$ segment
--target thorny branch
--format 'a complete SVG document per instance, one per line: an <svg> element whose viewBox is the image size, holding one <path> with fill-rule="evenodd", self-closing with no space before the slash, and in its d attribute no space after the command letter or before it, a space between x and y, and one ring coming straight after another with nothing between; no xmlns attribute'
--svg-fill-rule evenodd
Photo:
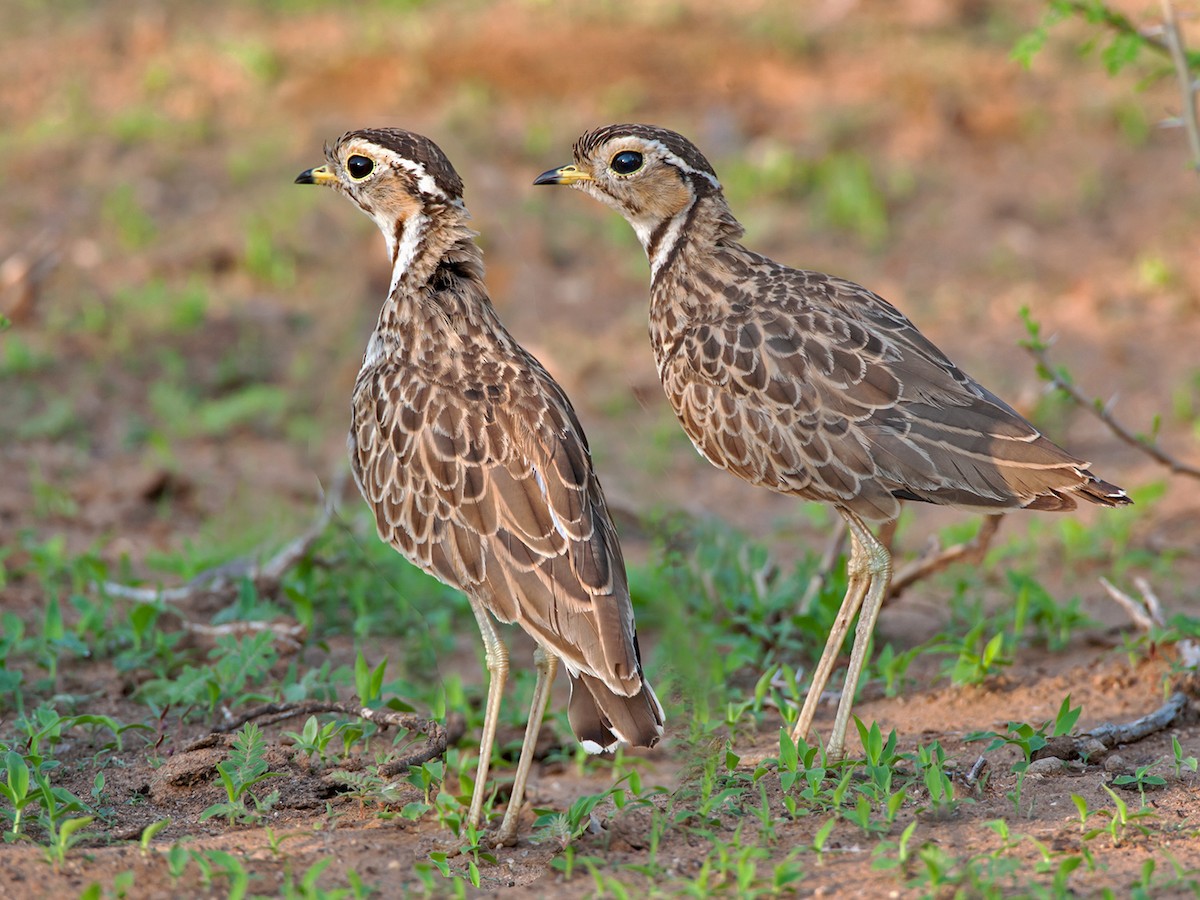
<svg viewBox="0 0 1200 900"><path fill-rule="evenodd" d="M1135 434L1112 415L1108 404L1088 398L1072 382L1061 375L1050 363L1046 353L1047 345L1040 341L1034 340L1021 343L1038 363L1040 375L1065 394L1078 406L1094 415L1119 439L1149 456L1175 474L1196 478L1200 478L1200 467L1182 461L1167 452L1155 441Z"/></svg>

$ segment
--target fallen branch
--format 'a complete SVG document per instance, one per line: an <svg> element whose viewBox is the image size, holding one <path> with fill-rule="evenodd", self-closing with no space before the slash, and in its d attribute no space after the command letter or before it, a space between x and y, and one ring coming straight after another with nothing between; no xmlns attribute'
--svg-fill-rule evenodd
<svg viewBox="0 0 1200 900"><path fill-rule="evenodd" d="M427 736L424 744L409 754L379 766L379 775L389 776L405 772L411 765L419 765L443 754L448 746L459 739L465 731L465 722L461 716L451 716L445 726L433 720L413 714L384 709L374 709L355 704L336 701L307 701L296 703L272 703L261 705L235 717L227 714L225 722L215 727L212 732L185 747L183 753L213 746L224 741L224 736L236 731L248 722L255 721L265 727L291 718L328 713L360 718L378 725L382 728L400 728Z"/></svg>
<svg viewBox="0 0 1200 900"><path fill-rule="evenodd" d="M301 648L307 635L305 627L300 623L284 620L274 621L236 621L214 626L200 623L183 622L183 630L214 641L225 636L245 637L264 632L270 632L285 651L297 651Z"/></svg>
<svg viewBox="0 0 1200 900"><path fill-rule="evenodd" d="M885 602L896 598L915 583L929 577L954 563L962 561L976 564L984 558L1004 516L1004 514L983 516L979 529L973 539L943 549L936 537L932 538L929 549L918 559L907 565L893 576Z"/></svg>
<svg viewBox="0 0 1200 900"><path fill-rule="evenodd" d="M1038 340L1022 341L1022 345L1038 363L1040 376L1065 394L1078 406L1086 410L1096 417L1119 439L1149 456L1175 474L1196 478L1200 478L1200 467L1181 461L1160 447L1158 443L1134 433L1115 418L1110 412L1109 405L1087 397L1070 381L1061 375L1050 363L1046 354L1047 344Z"/></svg>
<svg viewBox="0 0 1200 900"><path fill-rule="evenodd" d="M146 603L161 601L176 604L204 596L235 594L245 580L251 581L262 595L275 590L286 573L309 554L330 523L347 479L346 470L340 470L333 480L330 489L324 493L320 511L310 527L265 562L260 563L258 554L239 558L200 573L183 586L168 588L136 587L108 581L95 583L98 587L112 597Z"/></svg>
<svg viewBox="0 0 1200 900"><path fill-rule="evenodd" d="M987 765L987 760L985 755L981 754L972 766L965 778L965 783L969 786L973 787L981 776Z"/></svg>
<svg viewBox="0 0 1200 900"><path fill-rule="evenodd" d="M1053 756L1065 760L1079 759L1094 762L1119 745L1135 743L1170 726L1188 707L1188 697L1182 692L1175 692L1162 707L1147 715L1128 723L1118 724L1103 724L1082 735L1053 737L1046 745L1032 754L1031 761Z"/></svg>

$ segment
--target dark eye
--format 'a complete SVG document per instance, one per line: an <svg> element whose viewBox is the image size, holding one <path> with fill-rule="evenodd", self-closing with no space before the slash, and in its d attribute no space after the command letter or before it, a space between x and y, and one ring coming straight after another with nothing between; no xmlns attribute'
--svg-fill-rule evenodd
<svg viewBox="0 0 1200 900"><path fill-rule="evenodd" d="M614 156L610 162L610 169L615 173L619 175L629 175L639 170L643 164L643 155L635 151L622 151Z"/></svg>
<svg viewBox="0 0 1200 900"><path fill-rule="evenodd" d="M371 174L374 168L374 161L367 157L360 155L352 155L347 159L346 168L350 176L355 180L362 180Z"/></svg>

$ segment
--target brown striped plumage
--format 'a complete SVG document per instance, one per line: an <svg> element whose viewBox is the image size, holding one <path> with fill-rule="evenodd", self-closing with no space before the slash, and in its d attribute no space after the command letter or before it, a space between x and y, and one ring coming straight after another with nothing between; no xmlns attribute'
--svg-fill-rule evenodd
<svg viewBox="0 0 1200 900"><path fill-rule="evenodd" d="M508 656L487 616L518 624L537 641L538 685L513 792L499 836L503 842L514 839L525 778L557 661L562 660L571 680L570 722L581 742L593 753L623 741L651 747L662 733L662 709L642 674L622 554L581 427L566 395L545 369L512 338L496 315L484 285L482 255L469 228L460 179L440 149L424 137L397 129L349 132L326 150L327 164L300 175L299 183L329 183L376 220L385 236L393 266L392 286L369 342L353 393L353 422L348 441L354 477L374 512L379 534L415 565L468 595L483 637L491 679L471 819L478 824Z"/></svg>
<svg viewBox="0 0 1200 900"><path fill-rule="evenodd" d="M833 504L851 526L850 586L795 732L804 737L849 624L861 604L863 612L829 751L840 755L854 690L890 573L890 558L864 523L895 519L902 500L917 500L986 512L1014 509L1071 510L1080 499L1110 507L1130 503L1124 491L1093 476L1088 466L1051 442L1004 402L960 370L887 300L848 280L782 265L739 244L743 229L730 211L713 168L694 145L673 131L645 125L612 125L584 134L574 146L575 163L542 174L535 184L570 184L620 212L633 225L651 264L650 336L664 389L687 434L706 459L752 483L782 493Z"/></svg>

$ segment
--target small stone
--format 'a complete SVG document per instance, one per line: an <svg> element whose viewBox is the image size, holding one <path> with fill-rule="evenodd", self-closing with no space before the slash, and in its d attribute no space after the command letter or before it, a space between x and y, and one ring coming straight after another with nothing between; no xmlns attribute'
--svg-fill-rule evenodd
<svg viewBox="0 0 1200 900"><path fill-rule="evenodd" d="M1058 773L1064 769L1064 761L1057 757L1050 756L1041 758L1030 763L1026 769L1026 773L1032 775L1048 775Z"/></svg>
<svg viewBox="0 0 1200 900"><path fill-rule="evenodd" d="M1104 770L1111 773L1121 773L1127 770L1127 764L1123 757L1117 754L1112 754L1105 759L1103 765Z"/></svg>

